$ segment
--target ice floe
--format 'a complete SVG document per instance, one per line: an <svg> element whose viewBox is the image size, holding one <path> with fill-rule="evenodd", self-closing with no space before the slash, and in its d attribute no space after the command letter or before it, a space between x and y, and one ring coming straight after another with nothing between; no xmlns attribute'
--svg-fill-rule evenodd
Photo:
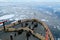
<svg viewBox="0 0 60 40"><path fill-rule="evenodd" d="M57 26L57 29L60 30L60 26Z"/></svg>
<svg viewBox="0 0 60 40"><path fill-rule="evenodd" d="M49 21L45 19L41 19L41 21L45 21L47 22Z"/></svg>
<svg viewBox="0 0 60 40"><path fill-rule="evenodd" d="M28 19L29 18L28 15L21 15L20 17L21 21L23 19Z"/></svg>
<svg viewBox="0 0 60 40"><path fill-rule="evenodd" d="M10 23L15 23L17 21L14 21Z"/></svg>
<svg viewBox="0 0 60 40"><path fill-rule="evenodd" d="M52 15L52 13L48 11L45 11L47 14Z"/></svg>
<svg viewBox="0 0 60 40"><path fill-rule="evenodd" d="M8 20L10 21L14 20L12 19L12 18Z"/></svg>
<svg viewBox="0 0 60 40"><path fill-rule="evenodd" d="M12 14L8 14L10 15L4 15L0 17L0 20L3 20L8 19L14 17L14 15Z"/></svg>
<svg viewBox="0 0 60 40"><path fill-rule="evenodd" d="M53 27L56 28L56 26Z"/></svg>
<svg viewBox="0 0 60 40"><path fill-rule="evenodd" d="M16 18L14 19L17 21L20 19Z"/></svg>

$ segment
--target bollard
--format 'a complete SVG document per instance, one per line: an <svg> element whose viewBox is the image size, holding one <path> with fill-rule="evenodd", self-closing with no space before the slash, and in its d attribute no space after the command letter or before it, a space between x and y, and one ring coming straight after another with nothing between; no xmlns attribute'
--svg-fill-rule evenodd
<svg viewBox="0 0 60 40"><path fill-rule="evenodd" d="M18 30L18 35L22 34L23 30L22 28L19 32Z"/></svg>
<svg viewBox="0 0 60 40"><path fill-rule="evenodd" d="M29 31L30 32L26 32L26 34L27 40L29 40L30 35L31 37L31 32Z"/></svg>
<svg viewBox="0 0 60 40"><path fill-rule="evenodd" d="M10 40L13 40L13 35L11 33L10 38Z"/></svg>
<svg viewBox="0 0 60 40"><path fill-rule="evenodd" d="M16 34L16 32L14 35L15 38Z"/></svg>

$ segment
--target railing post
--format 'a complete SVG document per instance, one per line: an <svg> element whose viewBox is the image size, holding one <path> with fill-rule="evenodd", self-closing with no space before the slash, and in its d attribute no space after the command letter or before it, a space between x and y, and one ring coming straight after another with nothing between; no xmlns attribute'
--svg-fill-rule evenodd
<svg viewBox="0 0 60 40"><path fill-rule="evenodd" d="M5 26L5 22L3 22L3 24L4 32L6 30Z"/></svg>

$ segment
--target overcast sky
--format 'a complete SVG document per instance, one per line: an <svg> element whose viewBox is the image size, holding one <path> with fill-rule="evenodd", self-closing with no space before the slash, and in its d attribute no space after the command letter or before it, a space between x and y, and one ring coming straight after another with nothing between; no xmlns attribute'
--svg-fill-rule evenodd
<svg viewBox="0 0 60 40"><path fill-rule="evenodd" d="M60 2L60 0L0 0L0 2Z"/></svg>

